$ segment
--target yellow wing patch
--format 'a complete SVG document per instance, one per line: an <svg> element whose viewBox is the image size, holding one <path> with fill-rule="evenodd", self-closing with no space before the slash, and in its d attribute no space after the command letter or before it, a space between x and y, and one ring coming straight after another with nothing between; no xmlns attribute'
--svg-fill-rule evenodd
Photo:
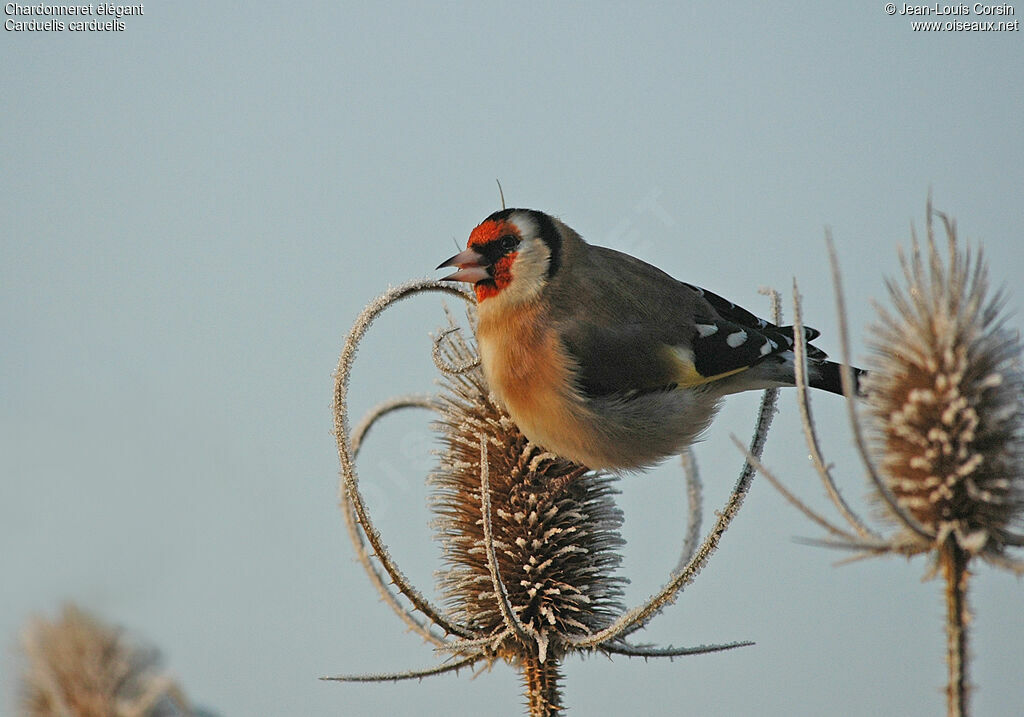
<svg viewBox="0 0 1024 717"><path fill-rule="evenodd" d="M676 380L680 387L687 388L710 383L739 373L750 368L745 366L710 376L704 376L696 368L691 350L679 347L667 347L672 360L676 367Z"/></svg>

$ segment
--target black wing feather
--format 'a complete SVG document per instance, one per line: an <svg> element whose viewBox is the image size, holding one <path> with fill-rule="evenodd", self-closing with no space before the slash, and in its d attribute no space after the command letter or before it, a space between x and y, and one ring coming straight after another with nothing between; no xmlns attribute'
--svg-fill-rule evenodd
<svg viewBox="0 0 1024 717"><path fill-rule="evenodd" d="M726 299L694 285L681 282L646 262L610 249L591 246L585 257L577 255L579 260L590 265L571 276L561 272L561 281L549 301L552 322L556 323L566 351L576 364L578 389L592 396L632 396L673 387L680 379L681 358L672 349L691 349L697 374L705 378L734 373L774 355L792 350L793 341L792 326L776 326ZM808 345L809 359L825 358L824 352ZM805 326L805 339L810 342L820 332ZM740 331L746 338L738 342Z"/></svg>

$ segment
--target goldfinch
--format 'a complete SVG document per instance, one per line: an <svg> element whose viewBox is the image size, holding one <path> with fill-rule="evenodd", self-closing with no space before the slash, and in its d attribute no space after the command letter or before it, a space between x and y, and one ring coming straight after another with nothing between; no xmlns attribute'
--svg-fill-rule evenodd
<svg viewBox="0 0 1024 717"><path fill-rule="evenodd" d="M792 326L775 326L716 294L675 279L659 269L625 253L589 244L558 218L530 209L505 209L491 214L471 232L466 249L438 265L458 269L443 279L473 283L478 306L477 339L483 372L491 389L527 438L550 451L594 469L638 470L682 451L708 427L724 396L736 392L795 385ZM840 368L818 348L807 346L809 385L841 395ZM820 334L814 329L804 328L808 342Z"/></svg>

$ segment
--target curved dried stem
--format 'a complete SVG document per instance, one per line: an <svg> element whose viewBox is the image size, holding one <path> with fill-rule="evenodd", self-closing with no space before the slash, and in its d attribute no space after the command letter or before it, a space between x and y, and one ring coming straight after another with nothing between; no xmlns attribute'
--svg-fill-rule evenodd
<svg viewBox="0 0 1024 717"><path fill-rule="evenodd" d="M536 633L520 621L512 609L504 582L501 577L496 555L491 516L491 500L487 443L486 438L481 436L480 445L481 513L482 517L483 539L488 568L497 603L506 629L524 643L535 640L541 645L541 640L536 640ZM543 662L546 640L541 648L541 662Z"/></svg>
<svg viewBox="0 0 1024 717"><path fill-rule="evenodd" d="M447 633L465 637L473 637L466 629L453 623L415 589L398 568L389 554L365 507L365 503L359 490L358 481L349 443L347 396L350 374L358 345L368 328L384 309L395 302L420 292L438 292L469 300L469 294L457 288L431 280L417 280L396 287L384 293L363 310L350 331L339 359L335 377L333 408L335 424L335 435L341 469L339 492L344 512L351 505L366 538L385 571L402 594L435 625Z"/></svg>
<svg viewBox="0 0 1024 717"><path fill-rule="evenodd" d="M680 455L686 484L688 508L687 529L679 559L672 572L672 576L685 570L692 559L700 540L700 533L702 521L702 485L694 452L689 447ZM620 633L619 638L623 638L636 632L644 627L644 623L638 622L626 628Z"/></svg>
<svg viewBox="0 0 1024 717"><path fill-rule="evenodd" d="M356 675L349 675L327 676L318 678L323 681L356 682L394 682L413 679L418 680L431 676L451 672L457 672L461 669L472 666L483 659L480 655L474 655L454 662L420 670L415 670L393 673L383 673Z"/></svg>
<svg viewBox="0 0 1024 717"><path fill-rule="evenodd" d="M845 301L837 255L830 231L826 231L826 240L835 290L837 309L840 346L841 367L840 374L851 430L859 455L871 482L892 512L909 530L930 542L936 537L900 506L877 470L870 456L857 411Z"/></svg>
<svg viewBox="0 0 1024 717"><path fill-rule="evenodd" d="M449 321L452 325L433 338L432 357L436 367L443 373L450 376L465 373L480 366L480 358L476 356L463 356L460 363L451 363L444 355L443 344L449 336L460 331L459 327L454 324L452 317L448 314ZM459 349L456 345L448 349L453 353L458 353Z"/></svg>
<svg viewBox="0 0 1024 717"><path fill-rule="evenodd" d="M861 542L848 543L832 540L820 540L797 538L795 542L833 550L853 550L857 552L833 563L833 567L839 567L882 555L890 555L899 551L890 543L880 543L876 546L867 545ZM912 553L906 552L907 557Z"/></svg>
<svg viewBox="0 0 1024 717"><path fill-rule="evenodd" d="M768 297L769 301L770 314L771 314L773 323L780 326L782 322L782 306L780 293L772 287L761 287L757 292Z"/></svg>
<svg viewBox="0 0 1024 717"><path fill-rule="evenodd" d="M671 574L675 575L684 571L691 560L700 542L700 533L702 522L702 486L695 454L689 446L681 455L682 466L686 485L688 508L687 529L679 559ZM622 630L618 639L623 638L636 632L644 627L644 623L638 622Z"/></svg>
<svg viewBox="0 0 1024 717"><path fill-rule="evenodd" d="M446 642L436 647L435 651L439 652L462 653L470 651L475 651L478 656L482 652L496 652L502 642L511 635L510 631L506 630L495 634L475 639L457 639ZM481 650L481 648L487 648L487 650Z"/></svg>
<svg viewBox="0 0 1024 717"><path fill-rule="evenodd" d="M844 539L852 545L859 545L859 537L839 527L809 507L790 491L785 486L760 460L751 454L737 437L731 434L731 439L738 449L746 455L748 461L752 462L757 469L787 501L812 521L830 533Z"/></svg>
<svg viewBox="0 0 1024 717"><path fill-rule="evenodd" d="M367 549L349 496L342 481L341 488L342 515L345 521L347 532L359 562L383 600L409 628L418 634L426 641L438 646L445 645L444 639L432 633L427 622L418 618L406 608L373 563L371 553ZM410 395L395 398L382 402L368 412L353 429L350 439L350 444L353 460L357 458L363 441L371 428L379 420L390 413L408 408L420 408L437 411L437 405L429 395Z"/></svg>
<svg viewBox="0 0 1024 717"><path fill-rule="evenodd" d="M687 563L691 560L699 542L702 520L702 485L695 455L691 448L687 448L681 456L683 470L686 483L688 508L687 521L687 529L680 557L673 572L678 572L684 569Z"/></svg>
<svg viewBox="0 0 1024 717"><path fill-rule="evenodd" d="M753 465L748 459L744 464L737 482L715 524L687 565L681 570L656 594L639 606L625 613L617 620L606 628L586 638L572 640L568 643L578 649L592 648L608 641L617 639L639 627L643 627L665 607L675 601L679 592L693 581L717 547L721 537L737 513L749 489L755 470ZM771 420L775 411L778 394L778 389L769 389L764 392L750 448L751 453L758 458L762 454Z"/></svg>
<svg viewBox="0 0 1024 717"><path fill-rule="evenodd" d="M374 424L390 413L409 408L420 408L433 411L437 411L437 405L433 396L426 394L409 394L388 399L371 408L355 426L352 430L350 437L350 447L353 459L357 458L362 444Z"/></svg>
<svg viewBox="0 0 1024 717"><path fill-rule="evenodd" d="M823 457L813 420L807 378L807 363L806 340L802 318L802 303L795 277L793 281L795 376L798 402L806 443L813 463L822 481L828 497L846 522L863 538L880 538L850 507L841 494L828 466ZM769 476L762 465L760 470L787 499L807 516L833 533L837 532L835 527L808 509L773 476ZM839 530L837 534L847 535L845 531ZM848 365L848 357L844 357L844 362Z"/></svg>
<svg viewBox="0 0 1024 717"><path fill-rule="evenodd" d="M609 645L604 645L599 648L601 652L623 655L628 657L653 658L661 658L666 657L671 658L724 651L754 645L753 641L739 641L735 642L709 645L702 645L690 648L669 646L663 647L655 647L644 645L631 645L627 643L621 643Z"/></svg>

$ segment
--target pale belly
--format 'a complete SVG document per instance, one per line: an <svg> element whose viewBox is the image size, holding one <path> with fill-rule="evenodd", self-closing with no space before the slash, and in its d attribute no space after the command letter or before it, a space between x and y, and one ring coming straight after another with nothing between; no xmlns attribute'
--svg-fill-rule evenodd
<svg viewBox="0 0 1024 717"><path fill-rule="evenodd" d="M665 392L628 400L585 399L575 393L573 368L554 332L536 329L546 324L528 310L503 313L498 321L482 312L477 334L483 370L491 389L527 438L551 452L592 468L635 470L648 466L681 451L704 430L717 409L717 398L697 392Z"/></svg>

